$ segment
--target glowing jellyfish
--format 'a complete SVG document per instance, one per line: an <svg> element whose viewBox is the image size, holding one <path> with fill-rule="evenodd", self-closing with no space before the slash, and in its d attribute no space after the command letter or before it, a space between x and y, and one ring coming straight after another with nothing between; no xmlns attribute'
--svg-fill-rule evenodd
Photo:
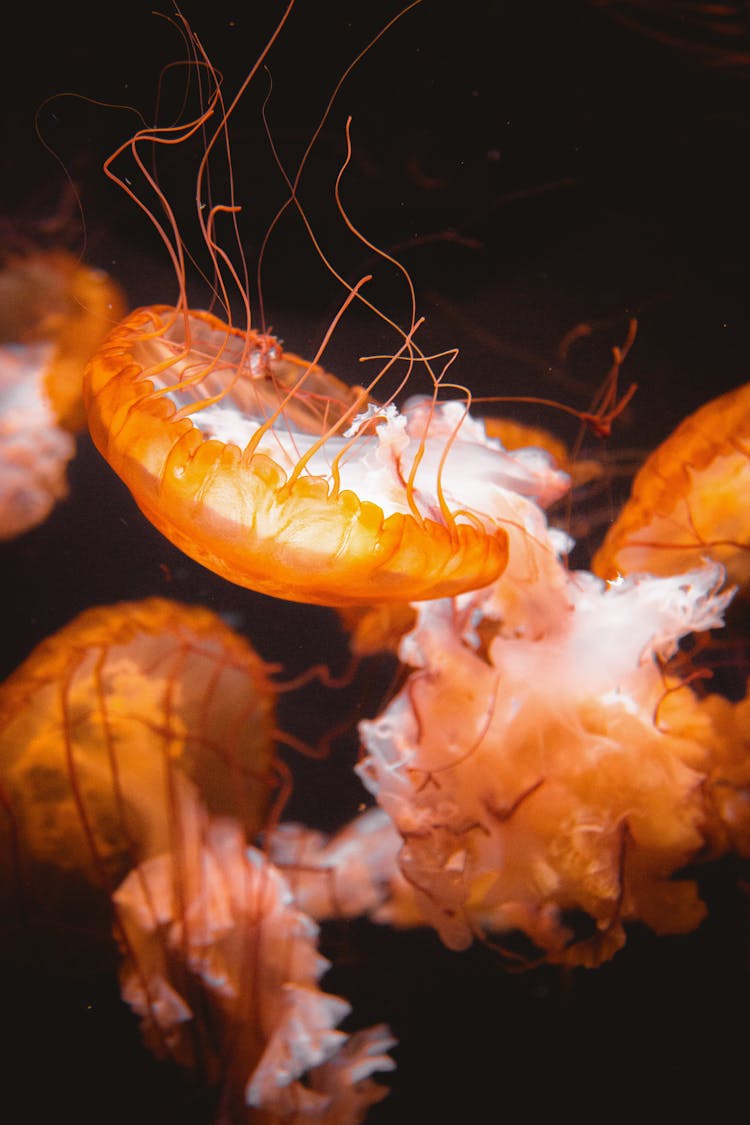
<svg viewBox="0 0 750 1125"><path fill-rule="evenodd" d="M524 933L539 956L556 962L596 964L623 945L625 921L638 919L661 933L692 930L705 912L693 883L674 874L722 834L704 785L713 765L706 719L689 687L665 673L663 666L683 634L718 626L730 595L717 593L723 577L720 566L709 566L674 579L646 577L607 587L592 575L564 573L541 602L531 628L519 631L496 590L419 606L416 628L401 642L400 657L414 669L401 692L377 719L360 724L366 755L357 769L364 783L391 818L403 841L398 864L414 895L417 910L451 948L462 949L476 937L503 938L510 930Z"/></svg>
<svg viewBox="0 0 750 1125"><path fill-rule="evenodd" d="M345 387L315 366L281 352L279 347L233 329L207 314L163 308L137 311L118 328L87 369L86 394L90 429L97 447L130 488L146 516L184 552L233 582L279 597L325 604L415 600L452 594L488 583L502 571L506 558L506 536L492 505L507 470L496 444L472 427L461 403L433 404L399 413L394 406L368 406L364 391Z"/></svg>
<svg viewBox="0 0 750 1125"><path fill-rule="evenodd" d="M35 912L54 926L58 907L77 926L76 904L91 900L91 885L108 895L136 862L184 844L198 798L211 811L236 817L251 834L263 824L273 783L273 740L274 691L265 666L246 642L209 611L156 599L88 610L38 647L0 689L0 888L3 900L16 899L16 923L22 927Z"/></svg>
<svg viewBox="0 0 750 1125"><path fill-rule="evenodd" d="M419 326L411 283L406 279L412 321L403 330L371 304L361 292L368 279L349 285L319 250L323 262L347 293L311 363L285 352L277 339L251 329L247 271L235 225L230 247L219 244L217 222L227 212L235 220L239 209L230 186L231 202L215 204L211 198L208 168L217 149L231 161L228 128L233 108L265 56L264 50L232 102L225 102L218 78L200 43L183 20L184 33L207 87L206 103L194 118L175 127L142 129L105 162L106 172L150 215L175 265L180 296L176 305L139 309L118 327L88 365L84 393L90 429L97 448L128 486L145 515L184 552L229 580L280 598L330 605L375 604L447 597L493 582L507 563L507 534L495 501L518 467L468 414L469 395L443 379L452 357L444 355L440 371L413 341ZM209 282L225 319L188 308L185 243L172 207L153 176L145 175L148 190L155 192L164 222L151 212L114 165L128 151L141 174L146 168L141 148L180 144L207 127L213 114L217 123L206 137L194 183L203 253L209 254ZM349 306L359 300L396 335L397 346L365 388L346 386L317 366L333 331ZM430 396L397 409L393 399L417 368L423 373ZM231 294L242 306L246 331L235 328ZM380 390L393 377L400 381L392 395ZM344 223L357 236L342 207L337 184L336 197ZM299 205L291 177L287 204Z"/></svg>
<svg viewBox="0 0 750 1125"><path fill-rule="evenodd" d="M607 578L629 573L676 574L694 567L707 557L723 563L729 580L745 587L750 579L750 523L746 498L750 490L750 383L705 404L685 420L648 458L634 479L630 497L609 531L592 564L596 573Z"/></svg>
<svg viewBox="0 0 750 1125"><path fill-rule="evenodd" d="M184 1066L201 1066L209 1083L221 1089L218 1120L278 1122L309 1119L334 1125L355 1125L387 1091L371 1079L373 1072L394 1069L387 1052L395 1043L387 1028L381 1025L349 1036L335 1028L351 1009L343 999L321 992L317 982L329 964L317 951L317 925L293 904L291 892L281 873L257 850L246 846L244 833L230 819L205 822L198 852L185 864L183 851L150 858L133 871L114 895L125 955L122 977L123 996L140 1017L145 1040L158 1055L171 1057Z"/></svg>
<svg viewBox="0 0 750 1125"><path fill-rule="evenodd" d="M85 425L82 398L82 376L85 363L124 312L124 300L117 286L104 273L86 267L64 252L53 252L12 259L0 273L0 539L10 539L43 522L56 502L67 495L65 470L76 449L73 434Z"/></svg>

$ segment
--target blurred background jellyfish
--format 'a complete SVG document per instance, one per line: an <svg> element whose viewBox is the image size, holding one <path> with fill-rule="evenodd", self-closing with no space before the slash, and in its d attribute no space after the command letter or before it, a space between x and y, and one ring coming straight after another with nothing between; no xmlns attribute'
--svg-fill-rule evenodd
<svg viewBox="0 0 750 1125"><path fill-rule="evenodd" d="M74 434L85 426L82 395L82 380L85 364L112 326L125 314L125 301L119 287L104 273L86 266L65 251L51 251L9 258L0 271L0 539L10 539L43 522L56 502L67 495L66 468L75 451Z"/></svg>
<svg viewBox="0 0 750 1125"><path fill-rule="evenodd" d="M34 924L59 961L86 962L116 938L121 951L122 997L139 1017L145 1041L157 1056L174 1059L220 1100L216 1121L274 1121L311 1117L317 1121L356 1123L386 1091L370 1081L372 1071L393 1068L386 1052L394 1040L383 1026L351 1036L335 1029L350 1006L316 988L327 962L317 954L315 923L293 907L283 876L248 842L264 825L274 781L274 692L268 670L246 642L207 610L151 599L87 611L36 650L0 691L1 894L7 921L20 928L23 947L37 945ZM70 948L61 955L60 936L66 932Z"/></svg>
<svg viewBox="0 0 750 1125"><path fill-rule="evenodd" d="M627 29L644 36L704 67L722 71L734 72L740 77L746 75L750 57L750 22L748 18L747 5L740 0L727 0L721 4L693 2L687 5L676 0L590 0L591 4L600 9Z"/></svg>
<svg viewBox="0 0 750 1125"><path fill-rule="evenodd" d="M210 611L154 598L88 610L39 646L0 688L0 888L4 909L4 925L30 949L33 937L43 943L67 931L72 935L71 956L76 959L87 934L96 948L109 942L109 896L128 871L147 857L188 845L198 805L235 818L251 836L262 827L274 785L274 690L266 667L246 642Z"/></svg>
<svg viewBox="0 0 750 1125"><path fill-rule="evenodd" d="M373 1072L393 1069L393 1062L386 1053L395 1041L383 1025L348 1035L335 1027L351 1011L347 1002L319 990L318 981L329 965L317 952L317 925L296 907L284 877L257 849L247 847L241 827L229 819L206 821L198 851L187 863L185 850L151 857L130 873L114 896L125 952L122 974L123 997L140 1017L146 1042L159 1055L174 1058L183 1066L200 1067L209 1084L221 1089L216 1121L309 1121L354 1125L388 1092L371 1079Z"/></svg>
<svg viewBox="0 0 750 1125"><path fill-rule="evenodd" d="M672 434L649 455L633 481L630 497L613 523L593 561L593 570L606 579L630 573L678 574L709 558L723 563L729 581L745 588L750 580L750 512L747 501L750 490L750 384L746 384L705 404L682 422Z"/></svg>

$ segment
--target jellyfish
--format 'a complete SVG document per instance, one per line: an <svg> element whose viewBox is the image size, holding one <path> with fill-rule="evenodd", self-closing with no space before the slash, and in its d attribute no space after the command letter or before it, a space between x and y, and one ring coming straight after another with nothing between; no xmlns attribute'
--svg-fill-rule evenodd
<svg viewBox="0 0 750 1125"><path fill-rule="evenodd" d="M520 954L511 935L524 935L524 956L568 964L595 965L611 956L625 942L625 922L639 920L661 934L694 929L705 913L694 883L675 874L703 851L720 853L726 842L705 784L712 771L710 724L690 686L664 671L681 635L719 626L731 593L720 591L724 573L716 563L675 578L643 576L608 585L586 572L565 572L536 615L533 629L519 632L498 588L419 606L416 627L401 642L400 657L412 670L402 690L376 719L360 723L365 755L356 772L402 836L398 865L412 891L417 911L450 948L463 949L478 937Z"/></svg>
<svg viewBox="0 0 750 1125"><path fill-rule="evenodd" d="M343 999L322 992L317 983L329 964L317 951L318 926L295 905L283 874L258 850L248 846L238 823L224 817L203 822L197 853L172 852L150 858L129 874L114 896L125 954L121 973L123 997L139 1016L145 1040L158 1055L171 1057L184 1066L201 1067L208 1082L221 1090L217 1120L277 1122L308 1119L333 1125L355 1125L388 1091L371 1078L374 1072L394 1069L388 1051L395 1043L387 1027L380 1025L348 1035L336 1027L351 1009Z"/></svg>
<svg viewBox="0 0 750 1125"><path fill-rule="evenodd" d="M322 1121L357 1122L386 1091L370 1079L373 1071L390 1069L392 1038L384 1026L349 1035L336 1029L350 1006L316 988L327 963L317 952L315 922L293 907L283 876L248 841L263 827L274 783L273 733L274 693L268 669L245 641L207 610L154 599L88 610L39 647L0 689L0 794L2 798L2 898L25 930L35 908L43 932L49 927L73 930L73 960L106 941L120 946L122 995L140 1019L145 1042L158 1055L172 1058L221 1092L223 1118L239 1122L262 1110L264 1121L285 1119L290 1112Z"/></svg>
<svg viewBox="0 0 750 1125"><path fill-rule="evenodd" d="M76 933L87 927L79 911L107 912L111 891L139 861L187 843L199 793L201 807L235 818L250 835L261 828L275 783L273 737L275 691L266 666L245 641L208 610L153 598L87 610L50 638L41 643L0 688L0 896L6 905L6 920L23 930L36 919L41 933L65 918Z"/></svg>
<svg viewBox="0 0 750 1125"><path fill-rule="evenodd" d="M295 600L334 605L420 600L486 585L505 567L507 538L493 503L517 465L501 454L499 444L471 424L460 401L404 410L367 403L367 396L271 344L270 350L210 315L165 308L139 310L122 324L88 365L85 390L91 434L99 450L128 485L144 514L180 549L229 580L264 593Z"/></svg>
<svg viewBox="0 0 750 1125"><path fill-rule="evenodd" d="M449 596L492 583L507 564L507 529L503 524L502 489L528 472L522 458L510 457L469 413L470 394L447 382L448 354L441 367L414 342L420 322L413 308L409 326L400 328L365 297L366 277L350 285L320 251L297 197L296 184L280 165L290 191L286 205L295 205L322 259L347 294L315 354L309 362L286 350L277 337L252 327L242 248L219 244L217 222L228 211L236 221L238 204L212 203L207 172L214 149L229 154L229 118L238 98L226 105L217 79L202 113L177 127L141 129L105 162L106 172L149 214L172 257L180 289L177 304L139 308L117 327L87 366L84 392L90 432L99 452L123 480L146 517L185 553L232 582L279 598L334 606L374 605ZM219 123L208 137L194 180L203 250L209 254L214 304L224 310L221 316L189 307L183 237L170 204L154 177L146 177L167 220L158 220L116 168L127 151L143 173L143 146L175 145L194 136L216 112ZM346 309L358 301L396 333L397 347L365 386L348 386L321 367L322 354ZM394 398L419 373L430 392L397 407ZM199 42L185 23L185 34L195 51L194 62L210 82L216 75ZM568 478L546 467L545 485L558 496ZM374 250L346 216L336 184L336 200L345 223L368 250ZM230 290L243 308L244 328L232 314ZM239 91L243 91L265 56L265 50ZM380 391L393 378L399 380L396 391Z"/></svg>
<svg viewBox="0 0 750 1125"><path fill-rule="evenodd" d="M684 421L647 459L634 479L629 499L608 532L592 563L594 571L606 579L629 573L676 574L692 568L705 558L722 562L730 582L745 587L750 579L750 528L745 500L750 484L750 383L706 403Z"/></svg>
<svg viewBox="0 0 750 1125"><path fill-rule="evenodd" d="M125 311L124 300L118 286L102 272L85 266L63 251L32 254L11 259L0 273L0 539L11 539L44 521L56 503L67 495L66 468L75 451L74 433L85 426L82 396L82 376L86 361Z"/></svg>
<svg viewBox="0 0 750 1125"><path fill-rule="evenodd" d="M407 674L404 685L379 716L360 724L364 755L356 770L377 804L329 840L300 826L281 825L270 844L274 859L284 867L299 902L316 917L364 915L396 926L432 925L449 948L463 949L476 938L498 943L503 950L526 957L567 964L597 965L623 947L627 922L642 921L661 934L693 930L705 913L694 882L676 875L690 860L724 854L747 824L741 812L748 787L742 740L735 735L740 716L727 717L715 703L712 710L670 663L681 637L720 626L731 597L718 562L673 578L644 575L607 584L589 572L570 572L565 563L566 539L532 498L508 492L509 562L503 574L485 590L412 606L415 622L400 639L399 656Z"/></svg>

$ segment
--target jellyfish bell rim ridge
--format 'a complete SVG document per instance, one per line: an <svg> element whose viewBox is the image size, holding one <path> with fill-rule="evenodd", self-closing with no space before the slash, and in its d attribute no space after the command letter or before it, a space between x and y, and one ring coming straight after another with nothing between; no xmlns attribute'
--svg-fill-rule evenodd
<svg viewBox="0 0 750 1125"><path fill-rule="evenodd" d="M84 396L93 443L130 490L143 513L167 538L192 558L235 584L287 600L325 605L369 604L428 600L486 586L500 575L507 562L507 534L501 526L485 527L475 518L450 515L449 523L399 510L386 515L381 506L337 485L336 476L288 472L269 455L254 450L252 438L246 446L204 435L191 417L182 414L168 396L170 388L155 387L155 373L137 357L141 338L157 339L170 323L201 324L242 348L244 358L258 339L204 311L161 305L134 310L112 333L88 365L84 378ZM305 372L321 369L288 353L283 354ZM412 485L401 480L405 496ZM337 389L344 384L327 375ZM183 381L199 382L200 374ZM160 380L169 365L161 365Z"/></svg>

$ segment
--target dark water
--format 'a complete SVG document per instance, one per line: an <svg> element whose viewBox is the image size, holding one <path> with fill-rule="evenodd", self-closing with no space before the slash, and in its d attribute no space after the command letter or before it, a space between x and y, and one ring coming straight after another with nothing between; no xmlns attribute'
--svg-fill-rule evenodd
<svg viewBox="0 0 750 1125"><path fill-rule="evenodd" d="M346 232L332 204L332 186L343 156L343 120L351 112L355 156L344 186L349 213L371 242L398 250L414 281L425 324L423 347L460 347L453 373L477 395L538 394L586 408L633 316L639 328L622 376L640 387L607 448L615 458L648 451L699 403L747 380L749 76L737 67L721 73L703 68L687 55L621 28L589 4L431 3L425 0L368 56L343 90L303 182L304 201L316 234L343 271L354 280L374 267L371 254ZM400 1041L391 1097L371 1113L372 1122L498 1121L519 1111L532 1120L555 1112L597 1121L620 1109L653 1118L699 1106L718 1120L745 1100L748 920L740 866L729 862L700 874L710 916L693 936L665 939L634 928L625 951L597 971L511 973L488 949L449 954L431 933L394 934L366 924L328 927L323 948L335 965L324 986L352 999L357 1026L386 1020ZM48 16L16 10L6 31L26 62L20 79L3 78L3 195L14 238L65 210L64 176L34 134L34 118L78 185L87 228L85 257L122 283L132 305L175 299L174 282L163 249L138 210L103 179L100 161L135 126L133 116L53 95L72 89L104 102L135 104L150 117L159 68L182 53L177 35L140 2L92 17L75 3ZM150 527L84 435L70 471L71 496L42 527L3 547L2 672L10 672L40 640L90 605L156 594L207 605L247 633L262 655L294 673L317 661L344 667L345 638L332 611L279 602L229 585L185 558ZM10 1044L3 1086L16 1105L7 1120L30 1123L68 1114L79 1122L160 1122L206 1120L199 1094L141 1050L136 1023L120 1004L113 975L91 968L79 981L60 979L53 966L26 971L7 965L2 1019ZM275 88L269 112L272 130L286 159L300 155L336 77L395 7L300 3L271 59ZM298 222L284 222L269 247L263 287L270 323L294 351L311 353L342 295L320 267ZM282 9L276 5L234 6L219 1L182 8L233 90ZM284 195L258 122L264 84L238 117L233 135L239 197L246 201L243 228L251 254ZM300 764L291 813L314 824L333 826L351 816L362 795L349 773L357 749L349 739L325 765ZM351 316L335 339L326 361L346 381L363 379L351 356L392 346L381 329ZM340 715L342 700L320 691L287 703L282 722L315 741ZM393 669L375 661L345 700L354 716L376 711ZM406 315L408 294L397 272L380 266L372 286L379 302ZM559 413L516 413L573 440L577 426ZM591 505L591 526L615 510L622 490L617 480ZM557 351L568 331L585 322L594 330L563 363ZM71 246L81 248L76 212L60 224ZM179 187L179 170L160 162L161 181Z"/></svg>

